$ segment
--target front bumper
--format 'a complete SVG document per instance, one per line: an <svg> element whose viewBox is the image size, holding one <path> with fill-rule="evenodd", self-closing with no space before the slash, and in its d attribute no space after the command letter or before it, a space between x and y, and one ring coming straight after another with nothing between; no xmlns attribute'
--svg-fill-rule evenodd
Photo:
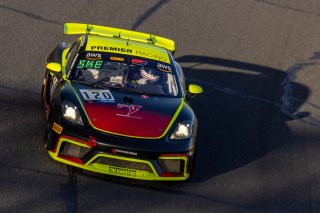
<svg viewBox="0 0 320 213"><path fill-rule="evenodd" d="M190 169L193 156L188 152L184 153L143 153L140 157L140 153L132 151L125 151L120 149L108 148L104 147L100 143L90 139L86 140L64 134L58 137L55 149L48 151L49 155L55 160L63 163L94 172L111 175L144 180L178 181L185 180L189 178Z"/></svg>

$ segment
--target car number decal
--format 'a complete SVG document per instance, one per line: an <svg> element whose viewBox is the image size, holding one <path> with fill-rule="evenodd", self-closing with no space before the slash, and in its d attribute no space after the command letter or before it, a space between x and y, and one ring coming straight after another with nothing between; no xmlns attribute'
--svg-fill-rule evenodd
<svg viewBox="0 0 320 213"><path fill-rule="evenodd" d="M113 96L110 91L111 90L102 90L84 89L80 89L81 94L84 100L87 101L93 101L110 102L114 102L115 100Z"/></svg>

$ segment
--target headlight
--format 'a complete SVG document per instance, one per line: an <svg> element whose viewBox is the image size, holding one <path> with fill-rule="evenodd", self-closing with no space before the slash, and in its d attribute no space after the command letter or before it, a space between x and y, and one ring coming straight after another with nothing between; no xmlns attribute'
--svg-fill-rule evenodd
<svg viewBox="0 0 320 213"><path fill-rule="evenodd" d="M62 104L62 114L65 119L71 122L79 125L83 125L83 122L80 114L77 108L74 104L67 100L65 100Z"/></svg>
<svg viewBox="0 0 320 213"><path fill-rule="evenodd" d="M186 139L190 137L191 137L192 133L192 122L188 121L186 121L178 124L178 125L173 132L170 137L170 139L174 139L172 140L179 139Z"/></svg>

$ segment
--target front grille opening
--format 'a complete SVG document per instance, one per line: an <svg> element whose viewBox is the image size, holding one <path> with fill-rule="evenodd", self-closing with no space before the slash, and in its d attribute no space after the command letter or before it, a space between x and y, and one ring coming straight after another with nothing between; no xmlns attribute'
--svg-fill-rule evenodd
<svg viewBox="0 0 320 213"><path fill-rule="evenodd" d="M105 164L111 166L126 168L138 170L147 171L151 173L153 173L152 169L151 168L147 163L137 162L130 161L117 159L104 157L99 157L92 162L94 163Z"/></svg>
<svg viewBox="0 0 320 213"><path fill-rule="evenodd" d="M162 169L162 172L167 173L183 173L184 167L184 162L183 160L175 159L159 159L158 161Z"/></svg>
<svg viewBox="0 0 320 213"><path fill-rule="evenodd" d="M59 154L76 158L80 158L84 156L90 149L91 148L81 146L66 142L63 142L60 149Z"/></svg>

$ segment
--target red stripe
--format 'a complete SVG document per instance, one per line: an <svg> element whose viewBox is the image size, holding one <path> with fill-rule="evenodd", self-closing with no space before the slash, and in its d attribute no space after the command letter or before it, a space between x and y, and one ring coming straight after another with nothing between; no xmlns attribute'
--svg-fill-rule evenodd
<svg viewBox="0 0 320 213"><path fill-rule="evenodd" d="M131 136L136 137L148 137L153 138L160 137L163 133L169 124L171 119L171 116L153 112L146 110L142 108L128 116L129 109L124 107L119 109L115 104L107 104L85 103L85 109L88 115L93 126L99 129L113 133L118 134Z"/></svg>
<svg viewBox="0 0 320 213"><path fill-rule="evenodd" d="M163 172L165 173L161 173L160 176L161 177L182 177L183 175L184 174L173 172Z"/></svg>
<svg viewBox="0 0 320 213"><path fill-rule="evenodd" d="M82 165L84 165L84 163L80 160L82 159L77 158L64 155L60 154L57 156L60 158L62 158L69 161Z"/></svg>

